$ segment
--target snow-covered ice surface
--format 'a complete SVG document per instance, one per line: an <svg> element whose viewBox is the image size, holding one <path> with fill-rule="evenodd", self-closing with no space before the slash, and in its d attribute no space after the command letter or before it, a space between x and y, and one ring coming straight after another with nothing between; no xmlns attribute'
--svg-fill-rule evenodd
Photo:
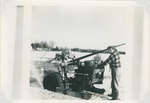
<svg viewBox="0 0 150 103"><path fill-rule="evenodd" d="M45 69L50 68L54 70L56 69L55 66L51 65L50 65L45 61L52 59L50 58L54 58L56 52L43 52L33 51L32 54L32 58L31 63L32 63L31 67L30 76L30 98L33 99L57 99L70 100L68 99L75 100L80 100L80 98L75 97L54 92L43 89L42 81L43 81L44 74L42 70ZM107 91L102 95L98 94L93 94L90 100L107 100L112 98L108 98L108 96L107 95L112 92L111 91L110 85L111 81L110 70L108 66L105 69L104 80L102 85L99 84L95 85L94 86L98 88L103 88ZM123 97L123 92L124 94L123 88L123 84L121 79L119 82L120 86L118 87L120 87L119 92L120 90L120 97L118 98L122 99ZM82 56L87 54L81 53L76 53L77 57ZM106 58L105 56L101 58Z"/></svg>
<svg viewBox="0 0 150 103"><path fill-rule="evenodd" d="M30 90L30 94L31 94L30 98L33 99L48 99L53 100L51 99L56 100L54 99L62 100L60 99L65 100L81 100L81 98L74 97L72 96L66 95L59 93L46 90L45 90L41 88L35 87L31 87ZM107 98L109 97L105 95L95 94L91 96L93 97L90 98L90 100L96 100L94 99L99 100L106 100L111 98Z"/></svg>
<svg viewBox="0 0 150 103"><path fill-rule="evenodd" d="M60 99L58 100L62 99L66 99L77 100L81 98L77 98L70 96L59 93L54 92L42 89L42 88L35 87L31 87L30 90L31 95L30 98L33 99L52 99L50 100L55 99Z"/></svg>

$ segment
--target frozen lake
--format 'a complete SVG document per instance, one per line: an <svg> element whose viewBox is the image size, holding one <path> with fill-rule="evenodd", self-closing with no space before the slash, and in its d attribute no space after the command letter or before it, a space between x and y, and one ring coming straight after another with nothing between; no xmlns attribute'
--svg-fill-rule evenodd
<svg viewBox="0 0 150 103"><path fill-rule="evenodd" d="M54 58L56 53L61 53L59 52L53 52L49 51L51 52L43 51L32 51L32 53L31 57L32 55L31 59L32 57L31 63L32 63L31 67L30 78L30 85L33 89L35 87L40 89L36 89L34 90L39 90L38 92L42 91L42 93L44 93L43 91L43 87L42 83L44 75L42 71L42 69L48 69L46 68L54 70L56 69L56 66L49 63L47 61L52 59L53 58ZM111 87L110 89L111 85L110 87L111 79L110 70L109 66L106 66L104 76L104 81L102 85L98 84L99 85L95 85L95 87L100 88L104 88L106 91L103 96L104 96L108 97L106 95L110 93L111 93ZM71 52L77 57L75 58L82 56L89 54L90 53L83 53L75 52ZM123 92L122 82L121 80L119 81L121 85L120 86L120 98L122 98ZM49 97L50 100L51 98L51 96L47 96L51 93L54 93L52 92L46 91L46 93L42 95L41 96L43 97L40 98L45 98L42 96L44 96ZM107 59L105 58L109 56L105 54L101 54L102 59ZM85 59L87 60L91 59L94 57L92 56L87 58ZM99 95L98 97L93 96L95 97L91 97L94 98L100 99ZM61 97L57 97L57 94L55 98L55 96L52 97L57 99ZM59 96L63 95L64 94L60 94Z"/></svg>

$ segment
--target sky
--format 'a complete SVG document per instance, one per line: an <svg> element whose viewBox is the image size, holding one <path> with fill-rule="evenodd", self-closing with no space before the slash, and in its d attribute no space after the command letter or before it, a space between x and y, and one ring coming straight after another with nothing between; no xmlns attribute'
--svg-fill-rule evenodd
<svg viewBox="0 0 150 103"><path fill-rule="evenodd" d="M127 43L132 33L133 27L132 29L133 24L131 21L133 18L133 12L131 8L119 7L87 6L38 6L33 6L32 17L32 33L31 37L32 41L54 41L56 45L65 47L74 48L76 47L81 48L87 48L98 49L105 48L110 45L116 45L122 43Z"/></svg>

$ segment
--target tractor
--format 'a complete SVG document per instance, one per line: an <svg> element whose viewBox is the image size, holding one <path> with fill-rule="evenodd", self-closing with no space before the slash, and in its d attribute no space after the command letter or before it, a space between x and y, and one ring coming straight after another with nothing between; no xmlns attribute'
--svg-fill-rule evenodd
<svg viewBox="0 0 150 103"><path fill-rule="evenodd" d="M75 58L75 56L71 57L68 50L64 50L61 54L56 54L55 58L47 62L56 66L56 70L55 71L49 70L45 70L45 74L43 82L43 87L48 90L61 93L63 94L81 98L84 99L90 99L93 93L103 94L105 91L105 89L103 88L97 88L92 85L97 84L103 84L104 77L104 73L105 69L101 64L102 61L98 63L97 62L96 60L88 60L82 61L83 59L91 56L96 55L100 53L105 53L109 54L109 51L108 53L106 48L105 50L95 51L91 53L81 57ZM118 52L121 54L125 54L125 52ZM117 45L116 47L118 47Z"/></svg>

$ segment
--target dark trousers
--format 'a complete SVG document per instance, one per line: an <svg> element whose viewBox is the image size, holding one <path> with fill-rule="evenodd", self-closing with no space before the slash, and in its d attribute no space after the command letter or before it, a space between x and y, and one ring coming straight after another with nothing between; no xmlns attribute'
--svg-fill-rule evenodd
<svg viewBox="0 0 150 103"><path fill-rule="evenodd" d="M111 82L112 96L113 99L117 99L119 95L119 93L118 86L119 88L118 79L118 68L113 68L115 67L112 68L111 66L111 75L112 79Z"/></svg>

